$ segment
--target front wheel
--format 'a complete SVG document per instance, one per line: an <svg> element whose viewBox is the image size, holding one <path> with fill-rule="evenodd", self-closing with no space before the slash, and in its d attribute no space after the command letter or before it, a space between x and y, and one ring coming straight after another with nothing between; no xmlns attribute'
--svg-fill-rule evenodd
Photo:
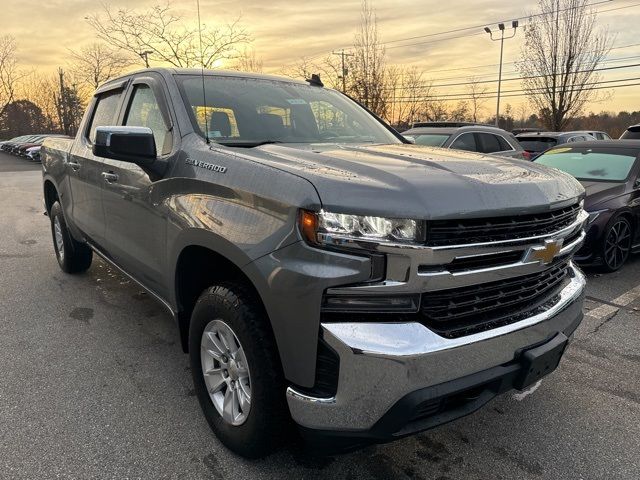
<svg viewBox="0 0 640 480"><path fill-rule="evenodd" d="M603 269L608 272L613 272L621 268L627 260L631 251L632 241L632 227L630 222L624 217L616 217L607 229L603 237L602 251Z"/></svg>
<svg viewBox="0 0 640 480"><path fill-rule="evenodd" d="M196 394L208 423L218 438L231 450L245 457L256 458L267 454L283 441L288 419L283 378L275 344L266 316L252 293L241 285L226 283L210 287L199 297L192 314L189 335L189 347L191 367Z"/></svg>
<svg viewBox="0 0 640 480"><path fill-rule="evenodd" d="M52 206L49 213L53 242L57 260L61 269L67 273L78 273L86 271L90 266L92 262L92 251L89 246L74 239L68 229L60 203L57 200Z"/></svg>

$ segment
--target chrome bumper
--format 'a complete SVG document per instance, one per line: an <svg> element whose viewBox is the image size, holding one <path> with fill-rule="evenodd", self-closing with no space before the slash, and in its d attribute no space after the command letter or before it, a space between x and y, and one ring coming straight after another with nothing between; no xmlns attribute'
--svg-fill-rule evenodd
<svg viewBox="0 0 640 480"><path fill-rule="evenodd" d="M558 301L545 311L515 323L476 334L454 339L445 339L418 323L326 323L321 325L323 337L340 356L340 370L336 397L326 398L309 397L290 387L287 391L287 398L292 417L300 426L321 430L363 431L369 429L399 400L411 392L467 376L514 360L517 352L532 345L545 341L560 331L570 335L581 317L585 283L584 275L571 263L570 281L560 293Z"/></svg>

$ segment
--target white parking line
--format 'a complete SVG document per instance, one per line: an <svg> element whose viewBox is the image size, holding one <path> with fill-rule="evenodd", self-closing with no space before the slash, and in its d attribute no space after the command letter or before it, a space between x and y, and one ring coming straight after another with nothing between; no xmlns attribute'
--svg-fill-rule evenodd
<svg viewBox="0 0 640 480"><path fill-rule="evenodd" d="M542 382L542 380L538 380L535 384L528 389L524 391L517 393L513 394L513 398L517 401L521 401L528 396L535 392L540 386Z"/></svg>
<svg viewBox="0 0 640 480"><path fill-rule="evenodd" d="M601 319L607 317L616 312L622 307L624 307L630 304L635 300L640 297L640 285L637 286L621 295L610 302L619 306L604 304L590 311L587 315L588 316L595 319Z"/></svg>

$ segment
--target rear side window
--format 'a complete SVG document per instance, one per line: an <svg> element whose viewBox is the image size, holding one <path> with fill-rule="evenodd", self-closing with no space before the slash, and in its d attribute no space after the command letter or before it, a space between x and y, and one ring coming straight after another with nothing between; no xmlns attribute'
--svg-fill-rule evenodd
<svg viewBox="0 0 640 480"><path fill-rule="evenodd" d="M640 126L633 126L635 127L631 127L624 132L620 138L621 139L640 139Z"/></svg>
<svg viewBox="0 0 640 480"><path fill-rule="evenodd" d="M450 135L446 134L416 134L412 135L415 139L415 143L419 145L433 146L440 147L447 141Z"/></svg>
<svg viewBox="0 0 640 480"><path fill-rule="evenodd" d="M95 132L97 127L102 126L113 126L116 122L117 109L121 95L121 90L117 90L104 93L99 96L93 114L91 122L88 129L88 138L92 144L95 140Z"/></svg>
<svg viewBox="0 0 640 480"><path fill-rule="evenodd" d="M511 149L509 148L502 148L499 141L497 136L492 134L484 133L476 133L476 139L480 145L479 151L483 153L493 153L501 151Z"/></svg>
<svg viewBox="0 0 640 480"><path fill-rule="evenodd" d="M505 151L514 150L514 148L506 139L501 136L498 135L496 136L500 144L501 151Z"/></svg>
<svg viewBox="0 0 640 480"><path fill-rule="evenodd" d="M474 133L466 133L461 135L451 144L450 148L455 149L469 151L478 151L476 143Z"/></svg>

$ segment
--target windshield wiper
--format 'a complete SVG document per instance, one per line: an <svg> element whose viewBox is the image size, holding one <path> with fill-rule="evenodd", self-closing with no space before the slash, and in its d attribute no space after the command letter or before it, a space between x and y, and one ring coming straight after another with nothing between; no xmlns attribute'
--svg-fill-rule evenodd
<svg viewBox="0 0 640 480"><path fill-rule="evenodd" d="M264 140L260 141L217 141L216 143L226 146L232 147L247 148L252 148L264 145L273 144L280 144L285 142L278 140Z"/></svg>

